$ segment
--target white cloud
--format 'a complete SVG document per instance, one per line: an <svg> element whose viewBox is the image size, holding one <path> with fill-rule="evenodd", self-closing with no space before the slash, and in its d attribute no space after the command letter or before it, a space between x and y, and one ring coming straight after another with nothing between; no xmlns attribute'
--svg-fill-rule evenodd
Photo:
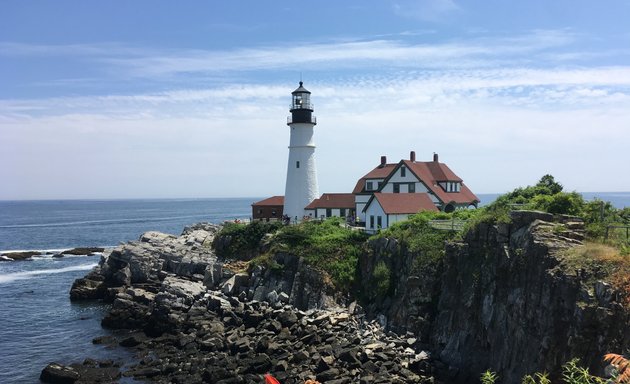
<svg viewBox="0 0 630 384"><path fill-rule="evenodd" d="M313 72L344 69L355 70L377 70L381 72L396 69L465 69L495 67L512 67L532 62L537 56L550 58L548 50L552 48L564 49L556 53L558 61L566 61L566 55L580 55L565 50L576 40L575 34L567 30L535 30L523 35L498 38L478 36L461 39L430 43L417 42L415 35L399 34L399 39L382 39L323 42L307 42L225 50L157 50L112 43L88 45L82 44L45 46L6 42L0 44L0 55L14 58L26 55L43 55L52 60L56 57L89 59L93 68L98 69L97 62L101 65L101 71L114 78L139 77L155 80L180 81L185 78L221 73L232 73L238 71L293 70L300 68Z"/></svg>
<svg viewBox="0 0 630 384"><path fill-rule="evenodd" d="M84 49L83 53L114 64L109 70L128 77L123 68L148 78L165 76L169 89L157 92L144 91L87 96L63 96L35 99L0 99L0 163L0 180L4 180L0 198L101 197L263 196L283 193L288 141L286 122L290 93L297 85L276 81L257 82L244 75L235 80L201 82L193 88L183 87L176 77L182 73L194 80L210 72L270 72L302 65L312 66L315 80L305 83L312 92L318 119L316 138L321 191L348 192L358 178L376 164L381 154L394 161L415 150L420 159L428 159L434 151L477 192L498 192L535 181L543 174L552 173L571 190L630 190L627 180L618 179L619 164L630 164L630 155L625 148L630 140L630 66L531 66L534 57L546 55L552 47L566 48L576 37L568 31L535 31L527 35L497 39L480 38L431 44L414 44L406 41L378 40L309 44L299 47L281 46L221 51L142 52L134 57L123 48L113 55ZM14 54L32 54L27 47L10 47ZM47 48L35 47L36 54L51 54Z"/></svg>

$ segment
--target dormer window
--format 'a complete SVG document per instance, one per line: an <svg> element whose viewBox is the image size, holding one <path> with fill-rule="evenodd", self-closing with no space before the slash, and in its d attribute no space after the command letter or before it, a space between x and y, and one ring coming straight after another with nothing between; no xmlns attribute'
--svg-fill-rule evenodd
<svg viewBox="0 0 630 384"><path fill-rule="evenodd" d="M459 182L455 182L447 181L449 182L444 182L440 183L440 186L447 192L451 192L453 193L462 191L461 190L461 183Z"/></svg>
<svg viewBox="0 0 630 384"><path fill-rule="evenodd" d="M404 177L402 178L406 177L406 169L403 165L403 167L401 167L400 172L401 177Z"/></svg>
<svg viewBox="0 0 630 384"><path fill-rule="evenodd" d="M367 183L366 181L366 190L369 191L373 190L374 189L373 187L373 183L372 181L368 181Z"/></svg>

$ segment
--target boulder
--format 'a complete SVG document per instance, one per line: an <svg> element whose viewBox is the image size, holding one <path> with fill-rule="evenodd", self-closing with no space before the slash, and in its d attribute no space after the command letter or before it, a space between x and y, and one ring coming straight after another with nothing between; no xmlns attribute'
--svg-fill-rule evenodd
<svg viewBox="0 0 630 384"><path fill-rule="evenodd" d="M69 367L56 363L50 363L43 369L40 375L40 380L46 383L57 384L72 384L79 380L80 376L78 372L73 368Z"/></svg>
<svg viewBox="0 0 630 384"><path fill-rule="evenodd" d="M106 249L99 247L78 247L80 248L75 248L67 250L62 251L59 255L82 255L91 256L102 253Z"/></svg>

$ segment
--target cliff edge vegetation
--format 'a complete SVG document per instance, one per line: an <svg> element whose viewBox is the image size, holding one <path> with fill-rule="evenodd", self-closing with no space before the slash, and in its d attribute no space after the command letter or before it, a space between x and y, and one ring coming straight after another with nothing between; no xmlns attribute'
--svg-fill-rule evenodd
<svg viewBox="0 0 630 384"><path fill-rule="evenodd" d="M278 254L290 254L301 259L312 268L322 272L325 278L329 279L335 288L346 293L350 293L355 282L356 276L356 268L359 256L362 252L365 241L368 237L365 233L353 229L345 225L340 218L330 218L323 221L306 221L296 225L287 226L277 223L254 222L250 224L227 223L217 237L216 248L218 257L250 260L249 272L259 265L277 270L284 268L273 257Z"/></svg>

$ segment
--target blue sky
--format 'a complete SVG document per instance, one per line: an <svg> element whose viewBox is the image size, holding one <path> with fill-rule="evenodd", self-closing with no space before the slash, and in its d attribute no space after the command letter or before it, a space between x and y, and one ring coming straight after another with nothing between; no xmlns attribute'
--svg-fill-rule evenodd
<svg viewBox="0 0 630 384"><path fill-rule="evenodd" d="M630 1L483 1L427 0L285 2L237 1L6 1L0 5L0 199L266 196L284 193L288 138L286 123L290 94L302 77L315 105L317 156L320 192L350 192L357 179L378 164L381 154L396 162L414 150L419 160L430 160L434 151L477 193L504 192L533 182L550 172L571 191L630 191L627 170L630 158Z"/></svg>

